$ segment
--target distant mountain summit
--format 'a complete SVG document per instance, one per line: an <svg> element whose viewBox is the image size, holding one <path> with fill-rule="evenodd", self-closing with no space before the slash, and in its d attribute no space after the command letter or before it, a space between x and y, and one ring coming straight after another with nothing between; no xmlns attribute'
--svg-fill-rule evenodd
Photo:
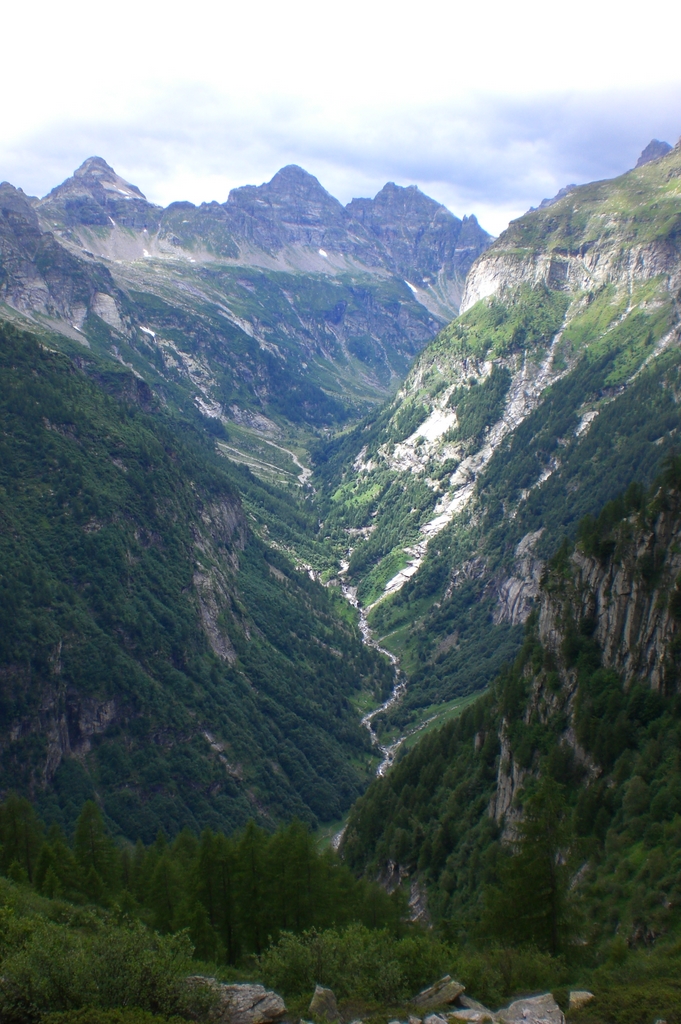
<svg viewBox="0 0 681 1024"><path fill-rule="evenodd" d="M374 198L354 199L344 207L322 187L316 178L295 164L278 171L271 181L260 186L247 186L232 190L225 206L235 239L257 244L270 251L277 251L287 246L303 245L322 250L322 256L342 255L368 267L383 267L421 289L436 288L440 301L457 308L460 297L459 287L473 261L491 243L491 236L481 228L474 216L459 219L444 206L424 194L415 185L403 187L389 181Z"/></svg>
<svg viewBox="0 0 681 1024"><path fill-rule="evenodd" d="M140 188L124 179L100 156L89 156L72 175L39 200L6 183L0 186L0 301L24 324L42 316L53 329L84 345L95 344L142 373L160 374L158 386L165 389L171 380L190 391L192 403L213 418L236 422L289 423L327 424L386 396L414 357L457 312L468 269L492 241L473 216L462 220L416 188L388 183L374 199L355 199L345 207L311 174L297 165L284 166L267 183L233 188L225 202L174 202L165 208L149 202Z"/></svg>
<svg viewBox="0 0 681 1024"><path fill-rule="evenodd" d="M256 244L268 250L275 251L289 245L303 245L317 248L323 245L330 246L342 252L348 252L345 236L347 231L345 212L341 203L327 192L315 177L297 165L288 165L278 171L270 181L259 186L248 185L231 190L225 207L235 238Z"/></svg>
<svg viewBox="0 0 681 1024"><path fill-rule="evenodd" d="M200 260L231 259L243 265L262 265L264 257L298 270L336 273L348 270L386 271L407 281L420 302L445 320L456 314L469 267L493 240L473 215L462 220L414 186L402 187L390 182L372 199L354 199L345 207L322 186L316 177L297 165L283 166L268 183L234 188L225 203L176 202L164 209L149 202L139 188L120 177L105 160L94 155L36 205L45 228L66 230L69 240L91 250L93 241L86 229L107 228L109 237L98 235L99 255L125 261L144 254L177 255L188 252ZM136 249L128 236L115 238L117 227L141 232Z"/></svg>
<svg viewBox="0 0 681 1024"><path fill-rule="evenodd" d="M414 185L405 188L389 181L373 199L354 199L345 208L356 230L363 229L383 250L393 270L421 287L428 287L438 281L454 280L465 274L473 261L491 242L491 237L479 225L475 216L458 218L442 205L424 194Z"/></svg>
<svg viewBox="0 0 681 1024"><path fill-rule="evenodd" d="M55 188L40 202L39 208L48 218L57 216L58 222L66 226L120 226L129 228L144 229L156 224L161 208L149 203L138 187L129 183L122 178L102 158L94 156L85 160L72 176Z"/></svg>
<svg viewBox="0 0 681 1024"><path fill-rule="evenodd" d="M638 168L656 159L666 156L672 150L672 146L665 141L653 139L643 150L635 166Z"/></svg>

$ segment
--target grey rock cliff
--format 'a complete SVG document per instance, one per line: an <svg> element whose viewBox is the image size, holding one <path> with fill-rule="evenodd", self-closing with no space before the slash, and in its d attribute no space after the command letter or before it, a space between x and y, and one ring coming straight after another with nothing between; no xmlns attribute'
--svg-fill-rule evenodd
<svg viewBox="0 0 681 1024"><path fill-rule="evenodd" d="M678 633L679 623L669 607L668 595L673 592L681 569L681 552L678 545L681 523L678 510L661 511L653 523L640 527L633 519L622 528L622 534L631 533L621 557L614 556L604 561L588 556L577 550L572 556L573 582L566 594L546 595L541 604L539 625L542 644L557 653L563 640L567 614L577 621L593 622L595 638L603 652L603 663L623 674L626 683L638 677L656 690L663 689L671 668L667 661L672 641Z"/></svg>
<svg viewBox="0 0 681 1024"><path fill-rule="evenodd" d="M638 168L654 160L667 155L672 149L671 145L665 141L653 139L643 150L635 166Z"/></svg>
<svg viewBox="0 0 681 1024"><path fill-rule="evenodd" d="M80 225L109 227L111 225L144 230L156 227L161 208L149 203L138 187L125 181L101 157L90 157L74 172L73 176L55 188L37 205L42 216L54 222L54 226L69 226Z"/></svg>
<svg viewBox="0 0 681 1024"><path fill-rule="evenodd" d="M43 227L33 204L23 192L5 182L0 185L0 299L19 310L62 318L80 328L88 310L102 310L116 292L116 286L107 268L85 256L76 255L61 245L53 233Z"/></svg>

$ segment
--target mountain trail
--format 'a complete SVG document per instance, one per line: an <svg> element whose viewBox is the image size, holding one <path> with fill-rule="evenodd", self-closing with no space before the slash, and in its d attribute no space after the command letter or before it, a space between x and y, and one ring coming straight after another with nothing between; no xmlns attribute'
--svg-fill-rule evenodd
<svg viewBox="0 0 681 1024"><path fill-rule="evenodd" d="M289 455L296 467L301 471L298 476L299 483L304 486L312 475L312 470L304 466L299 460L295 453L285 448L266 438L262 438L263 441L268 444Z"/></svg>

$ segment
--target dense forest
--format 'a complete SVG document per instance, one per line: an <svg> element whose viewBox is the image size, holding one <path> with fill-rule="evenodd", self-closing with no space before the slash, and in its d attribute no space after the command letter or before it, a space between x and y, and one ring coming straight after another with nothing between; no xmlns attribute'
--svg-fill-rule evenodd
<svg viewBox="0 0 681 1024"><path fill-rule="evenodd" d="M297 821L270 834L250 820L242 832L229 836L206 829L198 837L185 829L170 841L161 831L151 845L115 843L94 800L83 805L69 842L57 824L46 829L28 800L12 794L0 807L0 870L8 878L48 898L113 909L163 934L187 931L198 959L233 964L250 954L261 954L283 931L299 932L358 922L370 927L398 926L404 912L402 893L391 898L379 884L357 879L330 848L322 852L307 828Z"/></svg>
<svg viewBox="0 0 681 1024"><path fill-rule="evenodd" d="M67 828L97 786L108 816L125 836L151 841L159 829L241 828L255 811L264 822L297 815L309 824L340 817L364 786L373 765L367 733L360 726L350 699L362 690L381 696L391 685L390 666L362 643L351 608L292 564L286 542L312 531L313 518L301 503L217 454L213 438L190 419L177 423L129 371L107 371L94 359L79 366L25 334L4 327L0 337L0 480L3 526L0 542L0 701L3 725L0 754L5 789L35 790L44 812ZM267 544L257 535L259 526L273 543Z"/></svg>

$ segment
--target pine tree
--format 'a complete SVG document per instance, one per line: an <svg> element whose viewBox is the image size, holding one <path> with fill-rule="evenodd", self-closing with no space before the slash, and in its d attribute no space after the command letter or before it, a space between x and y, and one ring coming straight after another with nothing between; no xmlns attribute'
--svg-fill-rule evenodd
<svg viewBox="0 0 681 1024"><path fill-rule="evenodd" d="M153 917L153 926L161 932L171 932L175 926L182 895L178 870L172 859L170 852L166 850L155 865L145 905L151 909Z"/></svg>
<svg viewBox="0 0 681 1024"><path fill-rule="evenodd" d="M225 949L226 956L228 963L234 963L240 952L240 945L237 924L237 858L235 842L219 833L214 839L215 885L214 889L216 922L215 926Z"/></svg>
<svg viewBox="0 0 681 1024"><path fill-rule="evenodd" d="M265 867L265 856L267 841L266 834L250 819L237 846L237 873L240 901L239 914L242 935L249 950L258 954L262 952L267 934L266 912L266 893L267 883Z"/></svg>
<svg viewBox="0 0 681 1024"><path fill-rule="evenodd" d="M500 886L489 888L485 895L484 930L493 937L520 943L533 944L555 956L567 944L571 931L572 915L568 897L570 877L568 863L571 836L563 788L550 777L544 777L535 792L524 804L524 812L512 853L500 866Z"/></svg>
<svg viewBox="0 0 681 1024"><path fill-rule="evenodd" d="M32 806L28 800L11 793L0 809L0 868L8 875L15 861L14 875L18 871L21 877L32 884L43 840L43 830Z"/></svg>
<svg viewBox="0 0 681 1024"><path fill-rule="evenodd" d="M115 889L117 860L115 847L106 832L100 811L96 803L90 800L85 803L77 821L74 838L74 852L76 860L85 874L87 894L93 898L95 890L103 892Z"/></svg>

